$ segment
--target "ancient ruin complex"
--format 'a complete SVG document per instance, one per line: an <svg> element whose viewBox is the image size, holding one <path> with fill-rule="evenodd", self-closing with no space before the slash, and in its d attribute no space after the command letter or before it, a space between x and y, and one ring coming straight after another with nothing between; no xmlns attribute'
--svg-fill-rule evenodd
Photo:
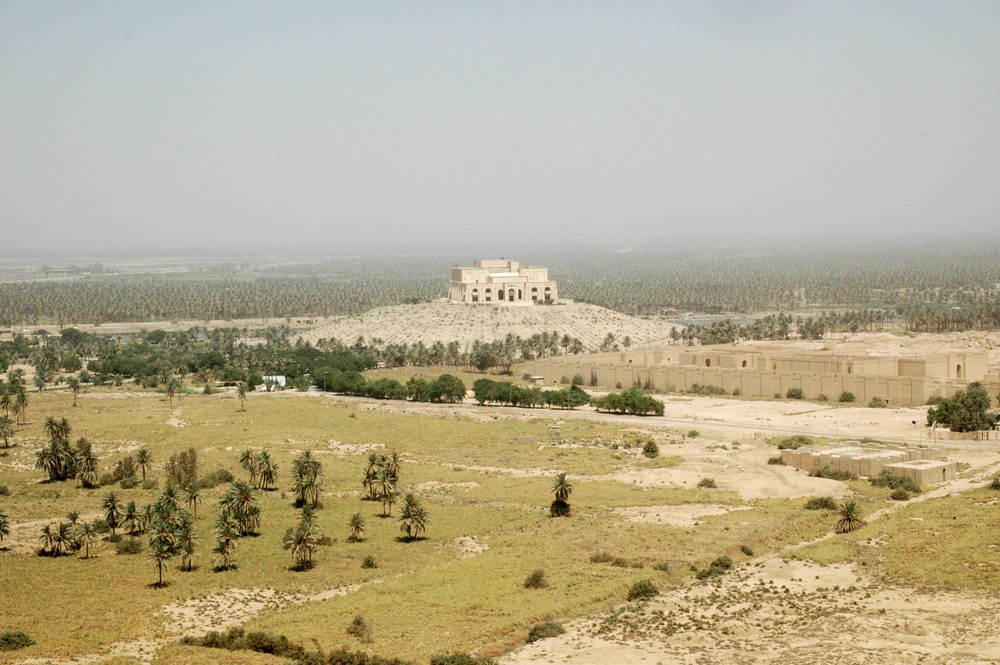
<svg viewBox="0 0 1000 665"><path fill-rule="evenodd" d="M554 302L558 298L556 282L549 280L547 268L521 266L518 261L502 260L476 260L472 267L452 267L449 294L449 300L453 302L472 303L527 304Z"/></svg>
<svg viewBox="0 0 1000 665"><path fill-rule="evenodd" d="M894 406L922 405L934 396L949 397L973 381L984 382L993 396L1000 388L1000 377L987 374L987 356L985 352L946 353L897 357L837 354L831 351L808 351L788 349L738 349L706 346L685 349L670 347L588 355L551 357L529 363L525 372L542 377L546 383L557 383L580 374L589 385L609 387L639 386L654 390L691 391L698 386L707 387L723 394L756 397L786 397L791 389L798 390L805 399L837 399L844 393L851 393L857 403L866 404L876 397Z"/></svg>

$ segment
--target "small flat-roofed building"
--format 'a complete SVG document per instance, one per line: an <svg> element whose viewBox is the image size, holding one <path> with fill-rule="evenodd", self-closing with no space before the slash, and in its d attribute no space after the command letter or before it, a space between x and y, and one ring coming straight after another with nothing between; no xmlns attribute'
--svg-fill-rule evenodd
<svg viewBox="0 0 1000 665"><path fill-rule="evenodd" d="M553 302L557 300L558 294L556 283L549 279L547 268L523 266L517 261L505 260L476 260L472 267L452 267L449 294L449 300L453 302L470 303L493 303L508 304Z"/></svg>

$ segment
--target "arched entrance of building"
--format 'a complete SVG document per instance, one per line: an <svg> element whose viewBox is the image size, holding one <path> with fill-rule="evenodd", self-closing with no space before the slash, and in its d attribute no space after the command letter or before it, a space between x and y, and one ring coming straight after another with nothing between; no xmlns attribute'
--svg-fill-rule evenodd
<svg viewBox="0 0 1000 665"><path fill-rule="evenodd" d="M508 294L508 300L512 302L515 300L515 290L513 289L509 289Z"/></svg>

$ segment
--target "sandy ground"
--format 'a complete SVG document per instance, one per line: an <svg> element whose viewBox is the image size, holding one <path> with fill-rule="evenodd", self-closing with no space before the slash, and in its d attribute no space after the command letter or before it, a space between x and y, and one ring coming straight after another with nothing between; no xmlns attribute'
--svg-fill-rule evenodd
<svg viewBox="0 0 1000 665"><path fill-rule="evenodd" d="M636 318L597 306L567 301L558 305L540 306L469 305L441 303L396 306L376 308L360 316L341 318L330 324L317 327L303 334L302 338L315 342L319 339L335 338L351 344L360 336L366 339L379 338L385 343L444 342L458 341L463 348L474 340L491 341L502 339L510 332L525 339L536 333L557 331L561 335L579 338L588 349L597 350L609 332L620 341L628 335L635 347L667 344L674 325L662 321Z"/></svg>

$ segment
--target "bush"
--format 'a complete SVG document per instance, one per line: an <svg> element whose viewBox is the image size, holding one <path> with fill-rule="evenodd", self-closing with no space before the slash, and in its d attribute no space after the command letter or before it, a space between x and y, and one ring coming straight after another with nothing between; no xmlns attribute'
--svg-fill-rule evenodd
<svg viewBox="0 0 1000 665"><path fill-rule="evenodd" d="M650 440L645 443L643 447L642 452L644 456L651 459L656 458L659 454L659 449L657 445L654 441Z"/></svg>
<svg viewBox="0 0 1000 665"><path fill-rule="evenodd" d="M768 458L767 463L769 465L786 465L781 455L778 455Z"/></svg>
<svg viewBox="0 0 1000 665"><path fill-rule="evenodd" d="M670 568L668 562L660 562L653 565L653 569L659 571L663 572L668 573L670 572Z"/></svg>
<svg viewBox="0 0 1000 665"><path fill-rule="evenodd" d="M782 439L778 444L778 449L781 450L789 449L794 450L806 446L810 446L814 444L814 440L810 437L805 435L794 435L794 436Z"/></svg>
<svg viewBox="0 0 1000 665"><path fill-rule="evenodd" d="M523 584L524 587L530 589L539 589L547 587L548 584L545 578L545 572L541 569L537 569L528 575Z"/></svg>
<svg viewBox="0 0 1000 665"><path fill-rule="evenodd" d="M17 631L5 631L0 633L0 652L7 651L13 651L33 645L35 642L25 633Z"/></svg>
<svg viewBox="0 0 1000 665"><path fill-rule="evenodd" d="M262 632L254 632L246 633L243 628L235 627L223 633L211 631L202 637L193 637L187 636L181 639L181 643L187 645L230 650L246 650L275 655L291 659L302 659L305 655L305 649L300 645L294 644L283 635L279 636Z"/></svg>
<svg viewBox="0 0 1000 665"><path fill-rule="evenodd" d="M157 479L148 479L142 482L142 490L155 490L159 487Z"/></svg>
<svg viewBox="0 0 1000 665"><path fill-rule="evenodd" d="M844 403L853 403L856 399L854 393L847 391L843 391L840 395L837 402Z"/></svg>
<svg viewBox="0 0 1000 665"><path fill-rule="evenodd" d="M132 489L140 485L140 481L133 476L122 478L119 482L119 484L122 489Z"/></svg>
<svg viewBox="0 0 1000 665"><path fill-rule="evenodd" d="M629 589L627 599L630 601L648 599L659 595L659 590L652 581L646 579L635 582Z"/></svg>
<svg viewBox="0 0 1000 665"><path fill-rule="evenodd" d="M847 471L835 470L829 465L823 465L810 472L809 476L841 481L854 480L858 479L856 475Z"/></svg>
<svg viewBox="0 0 1000 665"><path fill-rule="evenodd" d="M696 578L700 580L718 576L723 574L732 568L732 560L727 556L720 556L712 562L708 568L696 573Z"/></svg>
<svg viewBox="0 0 1000 665"><path fill-rule="evenodd" d="M435 655L430 658L430 665L497 665L497 661L486 656L474 657L467 653L458 653L454 654ZM372 663L369 665L383 665L383 663ZM394 665L386 661L384 661L384 665Z"/></svg>
<svg viewBox="0 0 1000 665"><path fill-rule="evenodd" d="M750 547L746 545L742 545L740 549L741 549L741 552L747 556L752 557L754 556L754 552Z"/></svg>
<svg viewBox="0 0 1000 665"><path fill-rule="evenodd" d="M698 438L700 436L700 432L697 430L692 429L694 430L690 430L687 434L686 437L690 439Z"/></svg>
<svg viewBox="0 0 1000 665"><path fill-rule="evenodd" d="M717 487L716 481L712 478L704 478L698 482L697 487L699 488L712 489L716 489Z"/></svg>
<svg viewBox="0 0 1000 665"><path fill-rule="evenodd" d="M572 376L572 385L577 386L583 386L585 381L583 376L579 373Z"/></svg>
<svg viewBox="0 0 1000 665"><path fill-rule="evenodd" d="M992 480L990 484L990 488L994 490L1000 490L1000 476L997 476Z"/></svg>
<svg viewBox="0 0 1000 665"><path fill-rule="evenodd" d="M553 621L547 621L535 625L531 628L526 639L526 643L532 643L545 638L554 637L565 633L566 632L562 625Z"/></svg>
<svg viewBox="0 0 1000 665"><path fill-rule="evenodd" d="M0 496L11 496L11 492L8 485L0 485Z"/></svg>
<svg viewBox="0 0 1000 665"><path fill-rule="evenodd" d="M901 501L905 501L909 500L910 496L908 492L905 489L899 488L893 491L891 495L891 500Z"/></svg>
<svg viewBox="0 0 1000 665"><path fill-rule="evenodd" d="M206 475L197 482L198 487L202 489L210 489L218 485L231 483L234 479L233 475L230 471L220 468Z"/></svg>
<svg viewBox="0 0 1000 665"><path fill-rule="evenodd" d="M888 402L878 397L873 397L867 406L870 408L885 408L888 406Z"/></svg>
<svg viewBox="0 0 1000 665"><path fill-rule="evenodd" d="M627 568L631 566L630 562L626 558L620 557L616 557L611 561L611 565L618 567Z"/></svg>
<svg viewBox="0 0 1000 665"><path fill-rule="evenodd" d="M790 388L786 393L786 398L791 399L804 399L804 394L801 388Z"/></svg>
<svg viewBox="0 0 1000 665"><path fill-rule="evenodd" d="M838 507L833 497L825 496L821 497L812 497L806 501L805 508L809 510L836 510Z"/></svg>
<svg viewBox="0 0 1000 665"><path fill-rule="evenodd" d="M610 554L603 551L599 551L590 556L590 563L607 563L613 561L614 557Z"/></svg>
<svg viewBox="0 0 1000 665"><path fill-rule="evenodd" d="M346 629L346 634L356 637L363 642L370 642L372 638L372 632L371 627L364 616L361 614L356 614Z"/></svg>
<svg viewBox="0 0 1000 665"><path fill-rule="evenodd" d="M870 479L870 483L874 486L887 488L895 490L900 489L912 494L919 494L921 490L919 486L910 478L893 474L887 471L883 471Z"/></svg>
<svg viewBox="0 0 1000 665"><path fill-rule="evenodd" d="M571 511L571 507L569 503L563 500L555 499L550 506L550 517L568 517Z"/></svg>
<svg viewBox="0 0 1000 665"><path fill-rule="evenodd" d="M373 569L377 568L377 564L375 558L369 555L364 557L361 566L364 569Z"/></svg>
<svg viewBox="0 0 1000 665"><path fill-rule="evenodd" d="M122 555L141 554L144 548L143 543L139 539L130 537L121 540L115 544L116 554Z"/></svg>

